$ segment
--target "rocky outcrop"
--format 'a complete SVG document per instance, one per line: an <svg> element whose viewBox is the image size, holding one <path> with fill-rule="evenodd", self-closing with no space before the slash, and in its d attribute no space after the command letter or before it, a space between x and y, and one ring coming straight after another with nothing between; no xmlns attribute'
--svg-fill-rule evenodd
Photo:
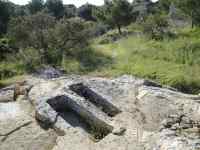
<svg viewBox="0 0 200 150"><path fill-rule="evenodd" d="M3 102L9 102L14 100L14 92L13 87L10 87L6 88L0 89L0 100L1 104Z"/></svg>
<svg viewBox="0 0 200 150"><path fill-rule="evenodd" d="M44 141L55 143L50 149L57 150L61 150L65 149L76 150L80 149L87 150L145 150L160 150L164 149L181 150L194 150L199 149L200 141L200 96L184 94L172 88L163 86L154 82L126 75L113 79L98 78L85 76L77 76L76 75L49 79L44 79L36 77L28 77L26 83L32 87L23 101L27 105L20 106L22 102L19 97L16 102L10 104L4 103L0 104L0 118L10 118L5 116L13 116L13 122L17 122L15 114L26 119L25 121L12 128L10 132L17 128L20 131L30 126L29 121L33 122L35 130L44 133L43 137L37 136ZM34 119L35 117L40 126L48 130L38 129ZM7 107L13 107L15 111L7 111ZM26 107L31 107L32 113L28 112ZM7 144L12 141L6 140L2 144ZM46 139L41 138L48 136L52 138ZM25 116L21 111L26 111ZM31 135L28 139L34 139ZM57 134L56 138L53 134ZM38 143L40 146L40 139Z"/></svg>
<svg viewBox="0 0 200 150"><path fill-rule="evenodd" d="M162 149L183 150L181 149L188 150L195 150L200 148L200 136L199 131L200 123L200 119L199 117L200 113L199 96L188 95L166 89L164 89L153 87L148 87L144 86L139 89L138 100L137 104L138 108L143 114L145 118L143 122L144 129L154 131L152 135L149 138L148 144L146 145L145 149L149 150L156 149ZM159 130L155 132L158 128Z"/></svg>
<svg viewBox="0 0 200 150"><path fill-rule="evenodd" d="M40 78L47 79L57 78L61 76L62 76L63 72L62 71L55 68L48 66L50 67L46 66L48 67L45 67L37 71L36 75L40 77Z"/></svg>
<svg viewBox="0 0 200 150"><path fill-rule="evenodd" d="M24 100L22 100L19 96L18 101L19 102L0 103L0 150L48 150L53 148L56 142L57 135L56 134L53 130L45 130L40 127L33 116L34 109L31 106L28 101Z"/></svg>

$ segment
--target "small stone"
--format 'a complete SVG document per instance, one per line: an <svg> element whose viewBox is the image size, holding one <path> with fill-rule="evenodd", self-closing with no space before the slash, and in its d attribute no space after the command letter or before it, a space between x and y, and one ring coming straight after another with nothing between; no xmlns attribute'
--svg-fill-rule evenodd
<svg viewBox="0 0 200 150"><path fill-rule="evenodd" d="M176 130L180 128L179 124L178 123L174 124L171 128L171 130Z"/></svg>
<svg viewBox="0 0 200 150"><path fill-rule="evenodd" d="M42 78L45 79L49 79L58 78L62 76L62 71L53 67L47 66L49 67L46 67L42 69L41 68L38 72L37 70L37 75Z"/></svg>
<svg viewBox="0 0 200 150"><path fill-rule="evenodd" d="M113 133L115 135L121 136L126 132L126 128L122 127L119 128L114 130Z"/></svg>
<svg viewBox="0 0 200 150"><path fill-rule="evenodd" d="M180 126L182 129L188 129L193 127L193 124L191 124L181 123Z"/></svg>
<svg viewBox="0 0 200 150"><path fill-rule="evenodd" d="M14 97L13 99L14 94L14 90L9 90L11 89L7 90L0 90L0 102L2 103L5 102L3 103L8 102L9 102L13 101Z"/></svg>

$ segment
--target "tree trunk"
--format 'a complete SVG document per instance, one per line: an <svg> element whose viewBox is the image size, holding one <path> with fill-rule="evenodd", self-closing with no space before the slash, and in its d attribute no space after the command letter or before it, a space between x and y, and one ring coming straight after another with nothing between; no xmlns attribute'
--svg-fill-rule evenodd
<svg viewBox="0 0 200 150"><path fill-rule="evenodd" d="M194 22L192 18L192 28L194 28Z"/></svg>
<svg viewBox="0 0 200 150"><path fill-rule="evenodd" d="M192 25L192 28L194 28L194 21L193 10L191 13L191 19L192 23L191 21Z"/></svg>
<svg viewBox="0 0 200 150"><path fill-rule="evenodd" d="M121 27L119 24L117 26L119 34L121 35L122 34Z"/></svg>

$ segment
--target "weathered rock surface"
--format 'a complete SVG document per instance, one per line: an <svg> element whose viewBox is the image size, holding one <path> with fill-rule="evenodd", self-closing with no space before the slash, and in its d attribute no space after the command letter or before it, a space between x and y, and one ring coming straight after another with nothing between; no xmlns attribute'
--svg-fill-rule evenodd
<svg viewBox="0 0 200 150"><path fill-rule="evenodd" d="M62 72L59 70L55 68L48 66L50 67L45 67L37 71L37 75L41 78L46 79L58 78L58 77L62 76Z"/></svg>
<svg viewBox="0 0 200 150"><path fill-rule="evenodd" d="M48 150L53 148L55 144L57 136L55 132L52 130L45 131L38 125L33 116L33 111L34 111L28 101L21 100L17 102L1 103L0 104L0 150Z"/></svg>
<svg viewBox="0 0 200 150"><path fill-rule="evenodd" d="M44 150L48 149L57 150L77 150L81 149L86 150L175 150L198 150L200 147L200 96L184 94L176 91L175 89L165 87L154 82L137 78L130 76L123 76L118 78L112 79L99 78L83 76L74 76L69 76L52 79L45 79L34 77L28 77L27 84L32 86L27 97L23 100L16 100L18 102L0 103L0 136L0 149L11 149L15 146L15 149L31 149ZM3 135L17 128L17 131L10 134L5 140ZM23 140L23 147L19 144L14 144L18 139ZM38 122L39 120L40 126L35 122L34 116ZM39 126L46 127L47 132ZM14 125L7 126L9 123ZM7 148L6 145L11 145Z"/></svg>
<svg viewBox="0 0 200 150"><path fill-rule="evenodd" d="M1 104L3 102L9 102L14 100L14 93L13 88L9 87L11 88L8 88L0 89L0 100Z"/></svg>

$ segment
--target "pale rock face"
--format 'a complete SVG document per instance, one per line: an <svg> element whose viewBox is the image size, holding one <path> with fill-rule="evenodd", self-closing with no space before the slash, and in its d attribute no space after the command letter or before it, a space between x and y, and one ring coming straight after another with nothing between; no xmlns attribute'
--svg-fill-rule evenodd
<svg viewBox="0 0 200 150"><path fill-rule="evenodd" d="M1 109L0 118L0 119L2 122L7 120L10 119L14 119L18 116L22 115L24 113L20 108L19 104L18 103L14 103L8 102L10 103L6 103L4 104L3 102L0 106L0 111Z"/></svg>
<svg viewBox="0 0 200 150"><path fill-rule="evenodd" d="M199 132L200 124L200 97L196 95L189 95L178 92L171 88L165 87L154 82L126 75L113 79L83 76L77 76L73 75L71 76L61 77L53 79L44 79L28 76L27 83L33 86L28 94L28 98L12 103L0 103L0 119L4 121L4 125L0 123L0 129L5 129L5 122L9 123L8 117L14 122L18 122L12 129L31 121L31 124L21 128L7 137L16 140L24 134L23 131L31 132L32 129L39 136L28 134L27 138L24 142L25 148L29 142L29 149L45 150L48 148L54 150L77 150L81 149L86 150L176 150L195 150L199 148L200 142L200 136ZM11 146L15 145L8 139L0 143L0 149L5 148L6 144ZM43 130L35 121L34 116L40 125L49 128L49 130ZM16 149L21 150L20 145L16 144ZM23 118L24 122L20 120L16 118ZM27 111L27 107L30 108L31 111ZM10 107L13 110L9 111ZM35 138L40 140L34 140ZM43 139L43 145L41 142Z"/></svg>
<svg viewBox="0 0 200 150"><path fill-rule="evenodd" d="M12 88L6 88L8 89L4 88L6 89L1 89L0 92L0 103L6 102L10 102L14 100L14 92Z"/></svg>
<svg viewBox="0 0 200 150"><path fill-rule="evenodd" d="M0 150L48 150L53 148L56 142L57 137L56 133L52 130L45 131L39 126L35 120L32 115L33 115L31 106L28 101L24 101L18 99L19 101L18 102L0 103Z"/></svg>

